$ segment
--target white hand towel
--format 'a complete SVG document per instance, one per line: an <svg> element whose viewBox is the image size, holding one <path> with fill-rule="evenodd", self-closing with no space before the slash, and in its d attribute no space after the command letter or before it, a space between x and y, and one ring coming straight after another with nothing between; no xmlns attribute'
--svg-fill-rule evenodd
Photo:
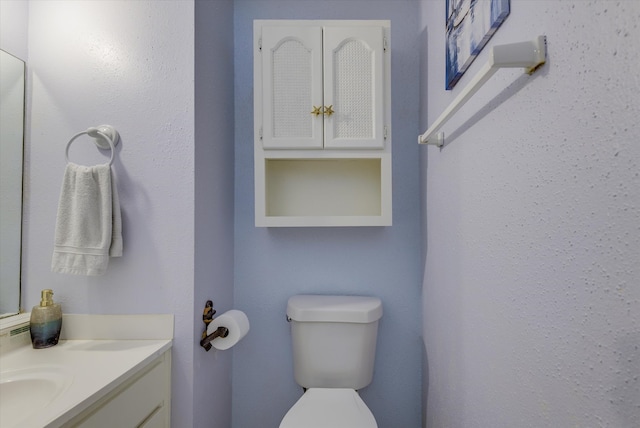
<svg viewBox="0 0 640 428"><path fill-rule="evenodd" d="M101 275L106 273L110 256L117 257L122 256L121 216L116 184L112 180L110 165L106 164L89 167L68 163L64 175L57 214L54 251L52 261L52 272L82 275Z"/></svg>

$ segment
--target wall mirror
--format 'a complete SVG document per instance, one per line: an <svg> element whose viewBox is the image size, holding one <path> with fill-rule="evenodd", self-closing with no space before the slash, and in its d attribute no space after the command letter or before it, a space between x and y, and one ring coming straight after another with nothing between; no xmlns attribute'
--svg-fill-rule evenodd
<svg viewBox="0 0 640 428"><path fill-rule="evenodd" d="M20 312L21 245L22 229L23 150L24 142L25 91L25 62L0 49L0 202L0 285L0 319Z"/></svg>

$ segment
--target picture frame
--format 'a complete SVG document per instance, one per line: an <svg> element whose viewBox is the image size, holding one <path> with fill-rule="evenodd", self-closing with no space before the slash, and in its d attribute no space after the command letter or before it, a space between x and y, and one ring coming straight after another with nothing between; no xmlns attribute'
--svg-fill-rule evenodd
<svg viewBox="0 0 640 428"><path fill-rule="evenodd" d="M446 89L451 90L463 75L480 52L510 13L510 0L446 0Z"/></svg>

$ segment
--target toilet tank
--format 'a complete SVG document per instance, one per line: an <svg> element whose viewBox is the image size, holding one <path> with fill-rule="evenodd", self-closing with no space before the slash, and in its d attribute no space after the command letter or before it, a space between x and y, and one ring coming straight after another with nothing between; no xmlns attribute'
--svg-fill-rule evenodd
<svg viewBox="0 0 640 428"><path fill-rule="evenodd" d="M306 388L349 388L357 390L367 386L372 380L376 348L378 321L382 315L382 303L378 297L313 295L295 295L288 300L287 317L291 326L294 373L295 382Z"/></svg>

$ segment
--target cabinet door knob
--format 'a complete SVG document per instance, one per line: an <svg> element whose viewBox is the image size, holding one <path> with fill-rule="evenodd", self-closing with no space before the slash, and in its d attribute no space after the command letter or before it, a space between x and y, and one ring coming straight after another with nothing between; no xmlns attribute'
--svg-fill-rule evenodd
<svg viewBox="0 0 640 428"><path fill-rule="evenodd" d="M324 108L324 113L326 116L330 116L335 113L332 107L334 107L331 105L329 106Z"/></svg>
<svg viewBox="0 0 640 428"><path fill-rule="evenodd" d="M322 114L322 110L321 112L322 107L319 107L313 106L313 111L310 113L317 117L318 115Z"/></svg>

